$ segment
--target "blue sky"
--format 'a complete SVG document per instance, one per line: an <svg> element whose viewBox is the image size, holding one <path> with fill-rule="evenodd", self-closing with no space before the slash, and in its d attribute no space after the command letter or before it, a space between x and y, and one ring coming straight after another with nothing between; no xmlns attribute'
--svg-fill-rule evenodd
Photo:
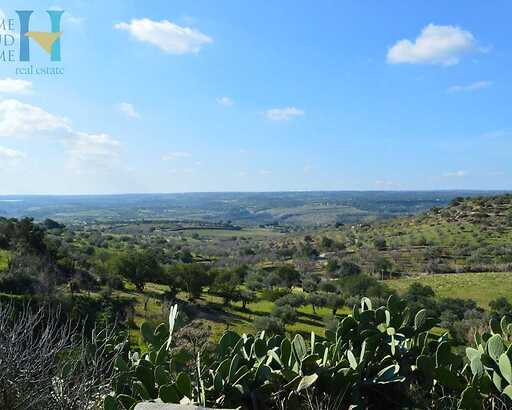
<svg viewBox="0 0 512 410"><path fill-rule="evenodd" d="M33 9L33 30L49 31L48 8L64 9L61 43L62 63L51 63L47 54L31 41L31 63L38 66L64 67L64 76L16 75L20 62L0 62L0 194L43 193L89 193L306 190L512 189L511 51L511 4L506 1L485 2L477 1L278 1L69 1L51 2L33 1L4 1L0 7L5 18L18 19L14 10Z"/></svg>

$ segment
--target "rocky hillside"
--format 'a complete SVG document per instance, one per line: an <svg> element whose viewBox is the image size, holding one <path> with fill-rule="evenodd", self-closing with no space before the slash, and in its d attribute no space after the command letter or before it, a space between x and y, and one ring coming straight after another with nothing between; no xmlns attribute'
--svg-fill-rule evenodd
<svg viewBox="0 0 512 410"><path fill-rule="evenodd" d="M512 270L512 194L488 197L454 198L447 207L435 207L428 211L419 215L366 224L347 225L340 228L320 231L315 235L315 241L321 252L322 238L328 237L344 245L333 252L327 252L328 257L339 259L348 259L357 263L370 273L374 270L375 261L382 257L387 258L393 265L392 270L398 273L441 273L475 271L497 271Z"/></svg>

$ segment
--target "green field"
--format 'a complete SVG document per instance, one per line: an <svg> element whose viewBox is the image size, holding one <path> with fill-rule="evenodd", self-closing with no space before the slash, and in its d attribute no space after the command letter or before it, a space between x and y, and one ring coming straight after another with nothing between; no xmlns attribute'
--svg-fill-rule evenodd
<svg viewBox="0 0 512 410"><path fill-rule="evenodd" d="M201 238L217 238L221 239L226 238L238 238L242 237L254 239L264 239L269 238L282 237L284 234L278 231L269 229L261 228L246 228L239 230L211 229L200 229L189 229L181 231L184 236L190 236L195 233L199 234Z"/></svg>
<svg viewBox="0 0 512 410"><path fill-rule="evenodd" d="M259 316L269 316L274 304L266 300L259 300L254 303L247 304L247 309L243 311L241 302L232 303L229 307L224 306L220 297L206 293L192 303L188 303L186 293L178 293L178 298L183 306L193 311L195 318L202 320L211 327L212 339L217 340L225 330L230 329L242 333L253 333L257 332L252 322ZM135 323L139 326L145 319L156 323L167 320L167 313L163 308L158 296L166 290L166 286L148 283L143 294L139 293L128 283L125 291L116 291L115 295L135 299ZM332 312L329 308L317 308L315 313L309 304L298 309L298 317L297 322L286 326L287 332L308 334L312 331L323 337L325 330L324 319L331 316ZM350 313L350 308L338 309L338 316ZM133 330L132 336L138 338L138 330ZM143 310L147 299L147 311Z"/></svg>
<svg viewBox="0 0 512 410"><path fill-rule="evenodd" d="M386 282L388 286L396 290L400 293L405 291L412 283L417 282L430 286L434 290L437 297L447 297L469 299L474 299L482 309L488 309L490 301L499 297L505 297L512 303L512 273L508 272L486 272L484 273L436 274L438 275L421 276L410 278L391 280Z"/></svg>
<svg viewBox="0 0 512 410"><path fill-rule="evenodd" d="M7 267L9 259L10 252L6 250L0 250L0 271L4 270Z"/></svg>

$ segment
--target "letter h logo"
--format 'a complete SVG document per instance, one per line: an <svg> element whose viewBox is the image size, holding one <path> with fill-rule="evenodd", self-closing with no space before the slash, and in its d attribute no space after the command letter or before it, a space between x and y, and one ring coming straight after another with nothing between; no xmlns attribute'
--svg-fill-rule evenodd
<svg viewBox="0 0 512 410"><path fill-rule="evenodd" d="M33 10L17 10L16 12L18 15L20 23L20 61L30 61L30 46L29 39L31 38L37 42L51 57L51 61L60 61L61 57L60 38L62 33L60 30L61 17L64 11L60 10L48 10L47 12L50 17L51 25L51 32L47 32L29 31L29 22Z"/></svg>

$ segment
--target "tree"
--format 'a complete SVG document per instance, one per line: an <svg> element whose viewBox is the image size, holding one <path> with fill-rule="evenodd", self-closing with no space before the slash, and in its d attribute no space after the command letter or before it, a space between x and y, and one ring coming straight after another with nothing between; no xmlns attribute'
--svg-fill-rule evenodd
<svg viewBox="0 0 512 410"><path fill-rule="evenodd" d="M335 281L325 280L321 282L320 281L319 287L318 285L319 290L324 291L322 292L336 293L338 289L338 288L336 285Z"/></svg>
<svg viewBox="0 0 512 410"><path fill-rule="evenodd" d="M432 288L426 285L416 282L412 283L404 294L404 298L407 302L412 312L416 312L421 309L424 308L428 309L431 314L437 315L439 310L436 300L434 298L435 294Z"/></svg>
<svg viewBox="0 0 512 410"><path fill-rule="evenodd" d="M289 265L284 265L279 268L276 273L280 280L282 286L291 288L291 287L300 283L300 274L293 266Z"/></svg>
<svg viewBox="0 0 512 410"><path fill-rule="evenodd" d="M391 292L384 284L373 277L367 275L361 274L343 278L338 281L340 289L344 294L359 297L363 296L374 297L387 297Z"/></svg>
<svg viewBox="0 0 512 410"><path fill-rule="evenodd" d="M284 286L283 283L282 279L277 272L268 272L265 277L264 275L263 283L263 287L271 289L277 286Z"/></svg>
<svg viewBox="0 0 512 410"><path fill-rule="evenodd" d="M190 264L182 264L176 265L169 269L168 273L170 282L170 288L174 285L188 293L190 300L200 297L202 293L203 287L209 285L211 281L207 271L203 265L196 263Z"/></svg>
<svg viewBox="0 0 512 410"><path fill-rule="evenodd" d="M301 293L290 293L288 294L283 296L276 300L275 303L278 306L285 306L287 305L292 307L297 308L304 305L306 302L304 295Z"/></svg>
<svg viewBox="0 0 512 410"><path fill-rule="evenodd" d="M344 306L345 302L342 296L335 293L327 293L326 296L326 306L327 306L332 309L332 313L334 317L337 313L337 310L342 307Z"/></svg>
<svg viewBox="0 0 512 410"><path fill-rule="evenodd" d="M248 290L244 290L240 292L239 297L242 303L242 307L245 311L246 309L246 305L249 303L255 302L257 300L257 296L255 292Z"/></svg>
<svg viewBox="0 0 512 410"><path fill-rule="evenodd" d="M59 223L49 218L48 218L44 220L43 225L48 229L62 229L66 226L64 225Z"/></svg>
<svg viewBox="0 0 512 410"><path fill-rule="evenodd" d="M239 277L240 281L243 282L245 278L248 274L249 268L248 266L244 264L239 266L234 269L234 273L235 271Z"/></svg>
<svg viewBox="0 0 512 410"><path fill-rule="evenodd" d="M418 282L413 282L409 287L406 292L404 296L406 300L418 300L422 298L434 297L435 295L434 290L430 286L422 284Z"/></svg>
<svg viewBox="0 0 512 410"><path fill-rule="evenodd" d="M261 290L264 286L265 279L265 275L264 272L260 271L251 271L246 275L245 279L245 283L248 288L252 290Z"/></svg>
<svg viewBox="0 0 512 410"><path fill-rule="evenodd" d="M316 259L319 255L319 254L318 250L314 248L310 242L305 242L301 244L299 253L304 257L312 259Z"/></svg>
<svg viewBox="0 0 512 410"><path fill-rule="evenodd" d="M326 302L326 299L324 295L318 292L313 292L315 293L310 293L307 298L308 303L311 304L314 313L315 312L316 314L316 308L319 307L325 306Z"/></svg>
<svg viewBox="0 0 512 410"><path fill-rule="evenodd" d="M285 305L281 306L274 306L272 310L272 316L276 317L282 320L284 323L289 324L294 323L297 319L297 314L296 310L292 307L288 305Z"/></svg>
<svg viewBox="0 0 512 410"><path fill-rule="evenodd" d="M378 237L374 239L374 245L377 250L382 251L387 249L387 244L385 239L381 237Z"/></svg>
<svg viewBox="0 0 512 410"><path fill-rule="evenodd" d="M285 328L284 322L280 318L271 316L269 317L259 317L254 320L254 324L255 328L259 331L265 331L266 334L284 334Z"/></svg>
<svg viewBox="0 0 512 410"><path fill-rule="evenodd" d="M361 269L360 266L355 263L348 261L343 260L341 263L338 271L340 276L350 276L357 275L361 273Z"/></svg>
<svg viewBox="0 0 512 410"><path fill-rule="evenodd" d="M219 269L212 272L213 280L212 284L210 289L217 294L222 297L224 301L224 305L229 305L231 301L236 300L239 295L238 288L240 281L238 274L234 271L225 269Z"/></svg>
<svg viewBox="0 0 512 410"><path fill-rule="evenodd" d="M499 317L506 316L512 316L512 304L504 297L500 297L494 300L493 300L489 303L492 313L493 314Z"/></svg>
<svg viewBox="0 0 512 410"><path fill-rule="evenodd" d="M333 259L329 259L326 265L326 270L328 273L332 273L339 269L340 267L340 266L337 260Z"/></svg>
<svg viewBox="0 0 512 410"><path fill-rule="evenodd" d="M334 247L335 241L331 238L324 236L323 236L320 243L320 247L324 250L330 250Z"/></svg>
<svg viewBox="0 0 512 410"><path fill-rule="evenodd" d="M192 263L194 259L192 253L188 250L184 250L178 253L177 257L181 262L186 263Z"/></svg>
<svg viewBox="0 0 512 410"><path fill-rule="evenodd" d="M152 281L157 281L161 279L163 271L159 263L153 253L149 251L141 251L131 254L121 255L118 259L116 265L117 273L124 277L135 285L137 289L141 292L143 291L146 283Z"/></svg>
<svg viewBox="0 0 512 410"><path fill-rule="evenodd" d="M316 291L318 287L318 281L314 278L310 276L305 278L304 278L302 282L302 287L305 292L309 292L310 293Z"/></svg>
<svg viewBox="0 0 512 410"><path fill-rule="evenodd" d="M381 274L381 279L383 280L385 275L391 275L392 264L390 260L385 257L381 256L378 256L374 262L374 268L375 272L377 272Z"/></svg>

